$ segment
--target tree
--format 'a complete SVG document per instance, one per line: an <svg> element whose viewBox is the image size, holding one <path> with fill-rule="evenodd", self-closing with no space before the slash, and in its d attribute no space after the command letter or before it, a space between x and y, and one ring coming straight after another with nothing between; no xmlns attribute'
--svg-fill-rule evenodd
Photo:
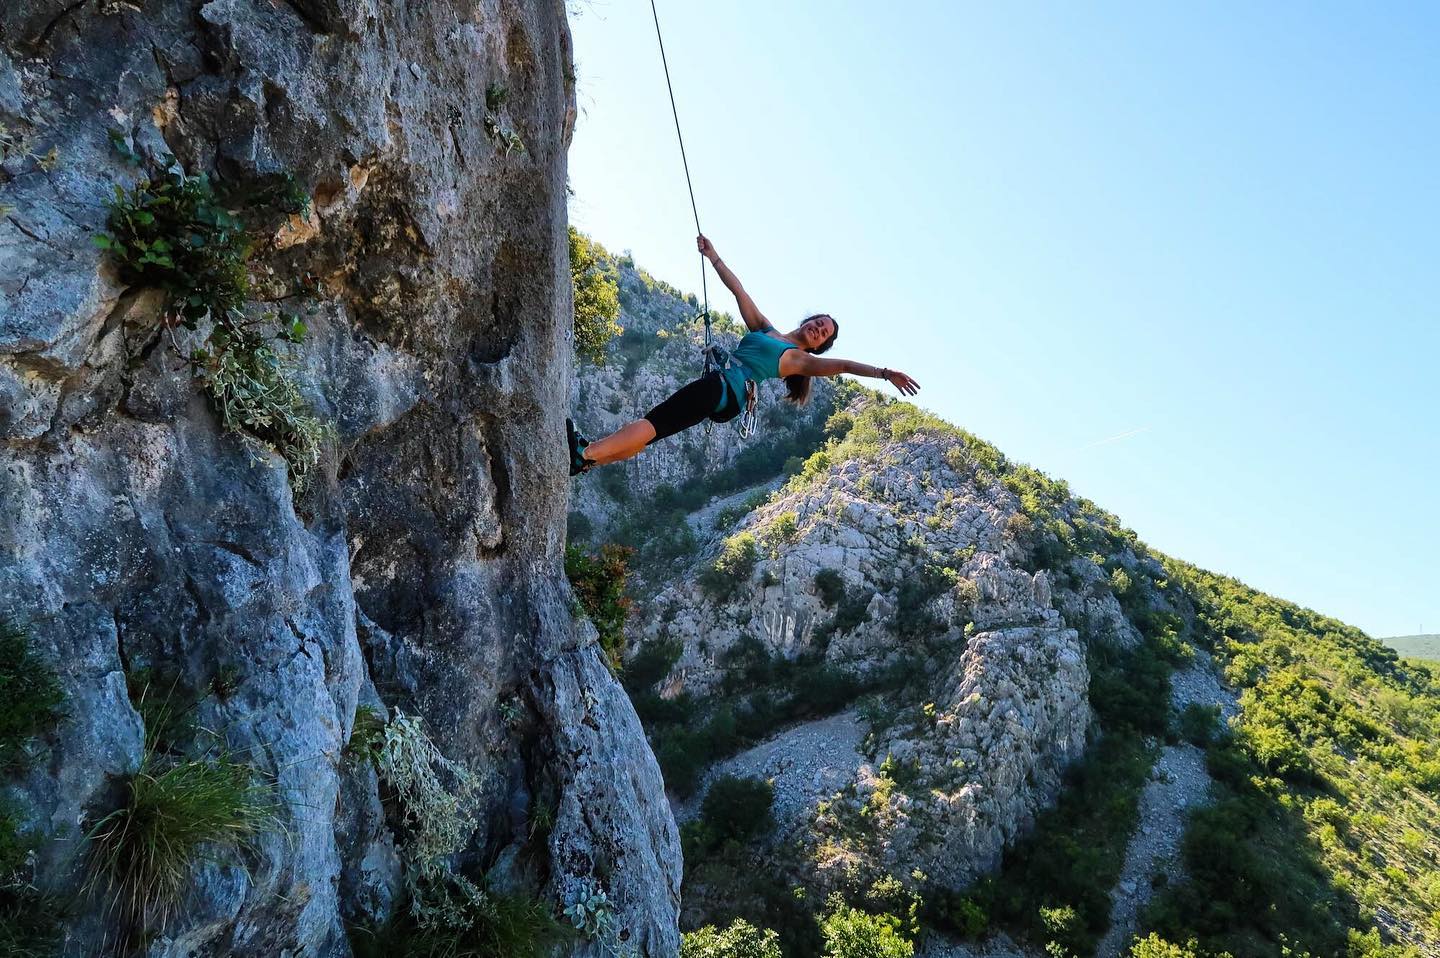
<svg viewBox="0 0 1440 958"><path fill-rule="evenodd" d="M783 958L778 937L775 931L758 929L743 919L736 919L730 926L722 931L713 926L706 926L683 936L679 958Z"/></svg>
<svg viewBox="0 0 1440 958"><path fill-rule="evenodd" d="M832 910L823 921L821 927L826 946L825 958L913 958L915 945L900 934L901 920L892 915L873 915L846 905L837 895L829 900Z"/></svg>
<svg viewBox="0 0 1440 958"><path fill-rule="evenodd" d="M610 340L623 331L617 321L620 310L617 267L605 248L570 226L569 231L569 251L574 303L574 344L577 355L596 363L603 363L605 348Z"/></svg>

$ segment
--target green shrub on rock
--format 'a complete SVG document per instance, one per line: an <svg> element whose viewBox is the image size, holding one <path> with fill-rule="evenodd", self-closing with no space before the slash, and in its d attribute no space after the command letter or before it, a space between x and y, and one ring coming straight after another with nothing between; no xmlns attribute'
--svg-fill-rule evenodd
<svg viewBox="0 0 1440 958"><path fill-rule="evenodd" d="M744 843L770 827L774 791L771 783L756 777L721 776L713 782L702 803L701 819L717 841L733 841Z"/></svg>
<svg viewBox="0 0 1440 958"><path fill-rule="evenodd" d="M892 915L873 915L846 905L837 894L829 899L830 913L822 920L821 927L826 947L825 958L913 958L915 945L901 934L902 921Z"/></svg>
<svg viewBox="0 0 1440 958"><path fill-rule="evenodd" d="M61 691L54 673L29 650L27 633L13 625L0 622L0 771L11 773L21 770L32 759L28 748L35 737L52 726L60 718ZM46 958L56 952L58 904L30 885L28 856L35 842L20 832L18 810L0 798L0 955L16 958Z"/></svg>
<svg viewBox="0 0 1440 958"><path fill-rule="evenodd" d="M701 573L699 581L702 589L712 600L720 601L729 598L753 573L759 559L759 546L755 536L747 531L727 539L720 555L708 569Z"/></svg>
<svg viewBox="0 0 1440 958"><path fill-rule="evenodd" d="M814 581L816 590L823 603L828 607L835 607L844 597L844 582L838 570L831 568L824 568L816 573Z"/></svg>
<svg viewBox="0 0 1440 958"><path fill-rule="evenodd" d="M27 762L26 746L34 737L51 728L58 717L62 694L54 674L30 650L26 633L12 624L0 622L0 771L14 771Z"/></svg>
<svg viewBox="0 0 1440 958"><path fill-rule="evenodd" d="M713 926L706 926L684 935L682 939L680 958L783 958L778 937L775 931L759 929L743 919L737 919L722 931Z"/></svg>
<svg viewBox="0 0 1440 958"><path fill-rule="evenodd" d="M245 315L252 296L248 262L252 246L244 224L221 200L206 173L188 174L174 157L167 157L162 170L127 191L117 185L110 205L109 232L96 235L94 242L116 262L122 279L132 285L159 289L166 295L165 327L180 325L195 331L208 321L209 331L205 344L188 358L227 430L246 434L269 446L285 458L293 484L299 490L305 486L334 428L317 417L297 387L295 364L271 344L277 339L300 342L306 327L297 316L282 314L272 317L280 330L271 337L257 333L262 323ZM291 177L288 187L263 189L253 200L277 200L288 210L305 198Z"/></svg>
<svg viewBox="0 0 1440 958"><path fill-rule="evenodd" d="M1202 958L1196 942L1193 938L1183 946L1173 944L1152 933L1143 939L1137 939L1131 947L1128 958ZM1227 958L1227 956L1215 956L1215 958Z"/></svg>
<svg viewBox="0 0 1440 958"><path fill-rule="evenodd" d="M631 610L631 601L626 592L629 559L634 550L622 546L607 544L600 547L598 553L591 553L576 546L567 546L565 558L566 574L585 613L597 629L600 644L613 668L621 669L625 648L625 626Z"/></svg>

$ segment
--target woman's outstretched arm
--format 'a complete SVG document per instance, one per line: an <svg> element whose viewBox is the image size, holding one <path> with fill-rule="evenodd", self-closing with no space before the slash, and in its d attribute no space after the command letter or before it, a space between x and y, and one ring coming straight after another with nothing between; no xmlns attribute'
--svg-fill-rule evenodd
<svg viewBox="0 0 1440 958"><path fill-rule="evenodd" d="M872 366L852 360L816 356L798 349L788 349L780 356L779 371L782 376L799 375L826 378L848 373L856 376L885 379L897 388L903 395L915 395L919 390L919 384L905 373L892 369Z"/></svg>
<svg viewBox="0 0 1440 958"><path fill-rule="evenodd" d="M753 332L771 328L771 323L761 312L741 284L737 276L723 263L714 247L707 238L702 235L697 237L697 248L709 260L724 284L735 296L740 314L748 329Z"/></svg>

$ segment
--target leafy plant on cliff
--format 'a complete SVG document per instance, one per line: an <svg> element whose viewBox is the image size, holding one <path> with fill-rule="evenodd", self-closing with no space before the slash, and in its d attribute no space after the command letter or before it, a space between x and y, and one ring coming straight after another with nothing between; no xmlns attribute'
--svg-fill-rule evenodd
<svg viewBox="0 0 1440 958"><path fill-rule="evenodd" d="M30 879L30 858L33 842L20 834L12 807L0 801L0 953L10 958L49 958L56 953L58 935L57 918L60 908L59 903L35 888Z"/></svg>
<svg viewBox="0 0 1440 958"><path fill-rule="evenodd" d="M575 894L570 904L565 907L563 913L575 929L586 938L592 940L607 940L613 935L615 928L615 916L613 904L608 894L591 878Z"/></svg>
<svg viewBox="0 0 1440 958"><path fill-rule="evenodd" d="M618 670L622 667L626 644L625 627L632 605L626 591L629 557L634 551L626 547L606 543L594 554L575 546L567 546L565 560L566 574L584 611L598 631L600 644L613 668Z"/></svg>
<svg viewBox="0 0 1440 958"><path fill-rule="evenodd" d="M600 245L571 226L568 231L568 245L574 304L574 347L577 355L594 363L604 363L606 345L623 331L617 322L620 308L617 270L608 252Z"/></svg>
<svg viewBox="0 0 1440 958"><path fill-rule="evenodd" d="M281 316L278 335L260 335L263 324L245 316L251 292L248 262L253 244L243 222L222 200L206 173L189 174L171 156L160 171L127 190L117 185L110 205L109 232L97 235L94 242L113 258L125 283L159 289L166 294L166 323L197 330L208 322L209 335L204 344L188 358L227 430L254 438L284 456L295 488L303 490L334 428L317 418L296 385L295 365L272 345L280 338L297 343L304 335L304 324L295 316ZM279 181L259 191L257 197L290 209L308 207L308 199L292 178Z"/></svg>
<svg viewBox="0 0 1440 958"><path fill-rule="evenodd" d="M703 799L700 818L686 824L682 830L685 860L689 865L729 844L742 846L771 827L773 820L771 815L774 793L771 783L758 778L727 775L716 778Z"/></svg>
<svg viewBox="0 0 1440 958"><path fill-rule="evenodd" d="M760 557L759 542L752 533L742 532L726 540L721 553L708 568L701 573L698 583L708 596L717 601L727 599L737 591L752 575Z"/></svg>
<svg viewBox="0 0 1440 958"><path fill-rule="evenodd" d="M16 771L28 761L26 747L36 736L51 729L58 718L62 694L54 673L30 651L27 633L14 624L0 621L0 772Z"/></svg>
<svg viewBox="0 0 1440 958"><path fill-rule="evenodd" d="M554 909L543 901L521 894L504 894L467 883L466 891L430 889L424 893L431 899L442 895L457 899L448 912L456 923L421 926L408 910L380 928L350 927L349 942L356 958L544 958L554 954L554 947L571 937L566 927L555 917Z"/></svg>
<svg viewBox="0 0 1440 958"><path fill-rule="evenodd" d="M397 710L387 723L378 710L362 706L357 712L353 734L345 750L351 758L372 760L387 790L384 797L398 813L402 832L398 846L405 869L405 905L383 927L351 927L348 936L357 958L541 958L567 935L552 906L540 899L519 893L496 891L485 879L473 880L453 866L452 859L467 846L476 827L474 804L480 782L466 767L447 758L432 741L417 718Z"/></svg>
<svg viewBox="0 0 1440 958"><path fill-rule="evenodd" d="M31 760L30 743L59 720L62 695L55 673L30 650L27 632L12 624L0 622L0 772L13 773L22 770ZM0 799L0 954L17 958L39 958L53 954L58 935L56 925L59 904L36 889L30 882L32 840L20 832L17 808Z"/></svg>
<svg viewBox="0 0 1440 958"><path fill-rule="evenodd" d="M270 341L245 330L231 333L218 326L205 349L196 351L193 357L201 382L212 401L226 430L251 435L280 454L286 461L294 485L303 490L320 461L327 443L335 436L333 426L318 419L296 385L296 365L290 357L276 350Z"/></svg>
<svg viewBox="0 0 1440 958"><path fill-rule="evenodd" d="M445 870L448 857L464 849L476 826L472 804L480 783L465 766L446 758L425 732L418 719L398 711L383 730L376 763L381 778L391 790L400 810L406 833L402 846L402 854L412 875L432 877ZM416 897L416 908L424 898Z"/></svg>

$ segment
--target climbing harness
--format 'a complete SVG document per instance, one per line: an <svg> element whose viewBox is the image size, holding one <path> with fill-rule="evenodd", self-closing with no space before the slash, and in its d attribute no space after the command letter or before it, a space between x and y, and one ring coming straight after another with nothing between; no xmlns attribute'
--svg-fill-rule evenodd
<svg viewBox="0 0 1440 958"><path fill-rule="evenodd" d="M739 426L740 438L744 440L750 438L755 432L758 412L757 403L757 386L754 380L745 377L745 394ZM704 359L706 373L713 371L722 373L733 366L739 365L724 348L708 342L704 349ZM707 431L712 423L707 422ZM727 381L726 389L730 388Z"/></svg>

